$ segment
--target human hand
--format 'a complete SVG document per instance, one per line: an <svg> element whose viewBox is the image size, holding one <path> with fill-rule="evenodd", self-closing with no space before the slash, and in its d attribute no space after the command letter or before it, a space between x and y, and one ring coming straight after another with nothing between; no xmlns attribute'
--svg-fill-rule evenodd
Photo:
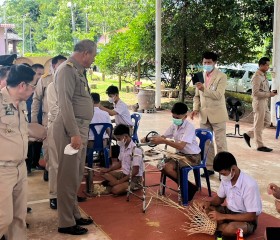
<svg viewBox="0 0 280 240"><path fill-rule="evenodd" d="M149 139L152 144L156 144L156 145L165 143L165 138L159 135L155 135L149 138Z"/></svg>
<svg viewBox="0 0 280 240"><path fill-rule="evenodd" d="M280 199L280 189L276 184L272 183L270 183L267 188L267 191L269 195L273 195L275 198Z"/></svg>
<svg viewBox="0 0 280 240"><path fill-rule="evenodd" d="M108 173L110 170L107 168L101 168L100 171L100 173L105 174L103 173Z"/></svg>
<svg viewBox="0 0 280 240"><path fill-rule="evenodd" d="M77 150L80 149L82 142L81 137L78 135L74 136L72 136L71 139L71 147Z"/></svg>
<svg viewBox="0 0 280 240"><path fill-rule="evenodd" d="M224 214L220 213L216 211L210 211L208 215L211 220L216 221L220 221L225 220L224 218Z"/></svg>
<svg viewBox="0 0 280 240"><path fill-rule="evenodd" d="M146 143L146 138L144 137L140 139L141 144L142 143Z"/></svg>
<svg viewBox="0 0 280 240"><path fill-rule="evenodd" d="M198 113L200 113L196 110L195 110L191 112L190 117L193 121L194 117L198 116Z"/></svg>
<svg viewBox="0 0 280 240"><path fill-rule="evenodd" d="M203 92L204 91L204 87L203 83L199 82L198 81L195 85L197 89Z"/></svg>
<svg viewBox="0 0 280 240"><path fill-rule="evenodd" d="M273 97L277 95L277 92L271 91L270 94L271 97Z"/></svg>

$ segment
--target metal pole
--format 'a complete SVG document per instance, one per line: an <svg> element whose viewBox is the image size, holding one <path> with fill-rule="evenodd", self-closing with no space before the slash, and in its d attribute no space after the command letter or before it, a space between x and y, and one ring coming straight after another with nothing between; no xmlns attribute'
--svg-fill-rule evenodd
<svg viewBox="0 0 280 240"><path fill-rule="evenodd" d="M279 94L280 86L280 36L280 0L275 0L274 3L274 10L273 41L273 53L272 64L273 68L272 77L272 90L276 90L279 92L276 96L271 98L271 121L274 125L276 124L276 120L275 103L280 100L280 92Z"/></svg>
<svg viewBox="0 0 280 240"><path fill-rule="evenodd" d="M156 54L155 58L156 62L155 61L156 77L156 86L155 105L157 109L160 109L161 107L161 0L156 0L156 43L155 41L156 49L155 54Z"/></svg>
<svg viewBox="0 0 280 240"><path fill-rule="evenodd" d="M31 32L32 34L31 27L30 25L30 53L32 53L32 35Z"/></svg>
<svg viewBox="0 0 280 240"><path fill-rule="evenodd" d="M23 27L22 32L23 43L22 48L22 56L24 56L25 50L25 14L23 17L23 25L22 29Z"/></svg>

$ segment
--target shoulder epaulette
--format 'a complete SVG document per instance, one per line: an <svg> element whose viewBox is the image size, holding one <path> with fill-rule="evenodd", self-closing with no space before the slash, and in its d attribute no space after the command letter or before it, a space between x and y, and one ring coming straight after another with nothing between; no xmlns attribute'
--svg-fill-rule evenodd
<svg viewBox="0 0 280 240"><path fill-rule="evenodd" d="M51 75L50 73L46 73L42 75L41 78L45 78Z"/></svg>
<svg viewBox="0 0 280 240"><path fill-rule="evenodd" d="M69 61L68 63L67 61L67 65L71 66L72 67L75 65L73 63Z"/></svg>

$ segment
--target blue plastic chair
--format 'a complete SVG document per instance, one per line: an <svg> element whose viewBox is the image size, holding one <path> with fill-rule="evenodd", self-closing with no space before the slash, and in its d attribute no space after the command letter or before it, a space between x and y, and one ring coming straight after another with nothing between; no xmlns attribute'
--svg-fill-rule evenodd
<svg viewBox="0 0 280 240"><path fill-rule="evenodd" d="M134 122L133 132L132 137L133 142L135 143L139 143L138 134L137 135L140 119L141 119L141 115L137 113L133 113L131 116L131 118Z"/></svg>
<svg viewBox="0 0 280 240"><path fill-rule="evenodd" d="M275 105L276 109L276 125L277 123L276 127L277 125L276 130L276 139L278 139L280 131L280 101L278 101L278 103L277 101Z"/></svg>
<svg viewBox="0 0 280 240"><path fill-rule="evenodd" d="M206 166L207 157L210 144L212 144L213 139L213 135L211 131L207 129L196 129L196 135L199 139L199 146L201 150L201 158L202 160L200 165L189 167L183 167L181 170L181 190L182 204L187 206L188 202L188 175L189 171L193 170L196 184L200 189L201 191L201 186L200 169L203 168L206 179L208 191L209 196L211 197L211 190L209 177L208 172ZM207 141L209 145L208 146L206 150L206 145Z"/></svg>
<svg viewBox="0 0 280 240"><path fill-rule="evenodd" d="M207 129L196 129L196 136L199 138L200 142L199 141L199 146L201 150L201 164L199 165L194 166L190 167L188 166L181 168L180 175L180 186L181 202L184 206L188 205L188 175L189 171L193 170L196 184L200 189L201 191L201 186L200 171L201 167L203 169L206 177L207 184L209 196L211 196L211 190L209 177L206 165L207 156L210 144L212 144L213 139L213 135L211 131ZM161 193L163 194L165 193L166 181L166 175L162 174L161 177L161 189L162 187ZM206 150L206 145L207 141L209 143L208 147Z"/></svg>
<svg viewBox="0 0 280 240"><path fill-rule="evenodd" d="M93 147L94 148L88 148L87 151L87 161L88 167L92 168L93 164L93 153L96 152L98 153L103 152L104 156L104 161L105 159L104 166L107 168L109 168L110 162L109 155L111 142L112 138L112 134L113 128L112 124L108 123L96 123L94 124L90 124L90 130L92 130L94 136ZM103 146L103 136L105 132L108 128L110 131L109 135L108 144L107 146ZM102 127L100 132L98 133L96 129L96 126L100 126Z"/></svg>

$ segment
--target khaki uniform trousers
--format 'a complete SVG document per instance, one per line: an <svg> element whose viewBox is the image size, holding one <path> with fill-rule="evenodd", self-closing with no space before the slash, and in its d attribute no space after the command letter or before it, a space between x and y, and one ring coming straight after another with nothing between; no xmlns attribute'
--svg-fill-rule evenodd
<svg viewBox="0 0 280 240"><path fill-rule="evenodd" d="M210 123L208 119L207 122L205 124L201 123L200 124L200 128L208 129L214 133L214 140L216 149L216 153L218 153L222 151L227 151L226 129L226 122L216 123ZM211 144L209 149L206 163L208 171L209 170L213 170L213 162L215 155L215 153L214 144ZM208 149L209 145L207 143L206 145L206 149Z"/></svg>
<svg viewBox="0 0 280 240"><path fill-rule="evenodd" d="M57 151L54 139L53 126L53 122L51 122L48 127L47 135L48 149L48 158L49 156L48 163L49 183L49 195L50 199L57 198L57 183L58 163L58 158Z"/></svg>
<svg viewBox="0 0 280 240"><path fill-rule="evenodd" d="M77 197L77 193L79 189L83 176L85 163L87 143L88 138L89 126L90 121L85 121L76 119L82 141L82 145L78 153L73 155L64 155L64 149L67 144L70 144L71 140L70 136L66 134L61 115L58 115L53 125L53 131L54 141L57 149L58 161L57 190L58 216L58 226L61 228L70 227L76 225L75 219L82 218L78 206Z"/></svg>
<svg viewBox="0 0 280 240"><path fill-rule="evenodd" d="M27 207L27 171L25 161L23 161L17 166L0 166L0 239L4 234L8 240L23 240L27 239L26 232L26 221Z"/></svg>
<svg viewBox="0 0 280 240"><path fill-rule="evenodd" d="M265 127L266 127L270 126L271 122L271 118L270 113L268 106L268 99L263 99L261 100L253 100L252 105L253 106L254 122L253 128L247 132L248 136L255 139L256 145L257 148L262 147L264 146L262 138L262 133Z"/></svg>
<svg viewBox="0 0 280 240"><path fill-rule="evenodd" d="M43 153L44 159L46 163L46 167L45 167L47 171L49 168L49 160L48 145L48 138L46 138L43 142L42 149L43 147ZM47 113L43 113L42 125L47 129L48 122L48 118Z"/></svg>

